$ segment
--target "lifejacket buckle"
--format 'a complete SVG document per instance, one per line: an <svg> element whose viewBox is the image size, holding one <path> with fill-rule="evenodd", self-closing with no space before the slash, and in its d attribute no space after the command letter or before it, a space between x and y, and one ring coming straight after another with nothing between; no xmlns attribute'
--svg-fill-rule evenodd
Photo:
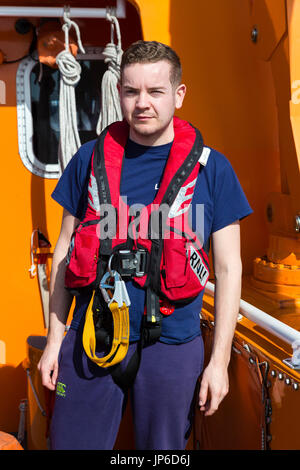
<svg viewBox="0 0 300 470"><path fill-rule="evenodd" d="M135 253L137 267L135 275L136 277L140 277L144 276L146 272L147 258L147 254L146 250L140 249L138 249Z"/></svg>
<svg viewBox="0 0 300 470"><path fill-rule="evenodd" d="M126 288L125 283L122 279L119 273L116 271L109 270L109 271L105 273L100 282L99 288L103 295L104 299L109 306L112 302L117 302L119 308L123 307L124 302L126 306L130 306L131 302ZM113 278L114 284L112 285L107 283L108 278ZM114 291L112 296L108 294L107 290Z"/></svg>
<svg viewBox="0 0 300 470"><path fill-rule="evenodd" d="M146 250L138 248L138 249L133 251L125 249L124 250L120 250L112 254L109 260L108 265L108 271L112 272L112 265L122 277L141 277L145 275L147 271L147 265L148 253Z"/></svg>

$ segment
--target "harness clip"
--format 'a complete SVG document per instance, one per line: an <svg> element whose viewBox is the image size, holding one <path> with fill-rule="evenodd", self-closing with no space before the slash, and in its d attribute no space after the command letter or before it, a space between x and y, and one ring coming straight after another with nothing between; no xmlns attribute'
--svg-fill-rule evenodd
<svg viewBox="0 0 300 470"><path fill-rule="evenodd" d="M109 272L105 273L103 277L100 282L100 286L99 286L105 301L110 305L113 302L117 302L119 308L123 307L124 302L126 306L130 306L131 302L124 282L118 272L110 270ZM112 285L107 283L108 278L113 278L114 284ZM112 297L108 294L107 290L113 290L113 293Z"/></svg>
<svg viewBox="0 0 300 470"><path fill-rule="evenodd" d="M113 269L116 269L119 274L123 277L127 278L138 277L142 277L147 273L148 255L147 251L143 249L139 248L136 250L120 250L112 254L108 262L108 270L111 274Z"/></svg>

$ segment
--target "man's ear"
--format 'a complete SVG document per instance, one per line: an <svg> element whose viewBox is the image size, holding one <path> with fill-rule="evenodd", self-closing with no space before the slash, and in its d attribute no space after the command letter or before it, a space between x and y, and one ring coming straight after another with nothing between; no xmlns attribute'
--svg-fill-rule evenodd
<svg viewBox="0 0 300 470"><path fill-rule="evenodd" d="M176 109L180 109L182 106L183 102L186 92L186 85L184 84L182 84L178 86L175 92L175 105Z"/></svg>

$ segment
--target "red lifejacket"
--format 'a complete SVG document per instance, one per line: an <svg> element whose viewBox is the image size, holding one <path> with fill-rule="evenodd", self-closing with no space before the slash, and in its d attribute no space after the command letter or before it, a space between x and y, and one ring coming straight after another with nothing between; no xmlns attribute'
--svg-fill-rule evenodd
<svg viewBox="0 0 300 470"><path fill-rule="evenodd" d="M65 279L65 286L71 290L94 289L98 286L102 276L107 269L108 259L117 257L120 251L128 249L132 252L144 249L147 255L147 267L144 272L133 277L134 281L143 288L151 288L157 295L167 299L173 303L189 301L197 296L204 288L209 276L209 268L208 257L203 248L201 242L191 228L188 221L188 213L201 164L200 156L206 164L201 133L187 122L174 117L174 139L159 189L152 204L143 207L139 213L132 215L128 206L120 196L120 183L124 150L129 134L128 124L124 121L114 123L103 131L96 143L91 160L91 170L88 191L88 203L85 216L76 229L72 237L68 255Z"/></svg>

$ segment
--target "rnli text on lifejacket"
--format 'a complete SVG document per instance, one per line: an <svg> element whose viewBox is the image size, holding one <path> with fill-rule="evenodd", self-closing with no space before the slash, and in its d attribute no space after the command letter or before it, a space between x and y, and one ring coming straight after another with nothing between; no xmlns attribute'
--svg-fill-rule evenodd
<svg viewBox="0 0 300 470"><path fill-rule="evenodd" d="M190 257L190 264L194 272L197 276L202 286L203 285L204 285L206 281L207 276L209 275L208 271L205 266L199 255L194 249L193 247L190 247L191 252Z"/></svg>

